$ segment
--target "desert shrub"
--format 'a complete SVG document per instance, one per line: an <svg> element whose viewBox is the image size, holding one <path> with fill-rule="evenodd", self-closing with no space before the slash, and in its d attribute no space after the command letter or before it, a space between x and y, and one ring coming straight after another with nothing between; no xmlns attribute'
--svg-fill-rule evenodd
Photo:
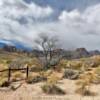
<svg viewBox="0 0 100 100"><path fill-rule="evenodd" d="M94 82L94 83L99 84L100 84L100 66L98 67L94 70L94 74L95 73L97 77L95 81Z"/></svg>
<svg viewBox="0 0 100 100"><path fill-rule="evenodd" d="M23 73L22 73L18 71L19 72L13 72L12 77L12 81L16 81L22 79L23 79Z"/></svg>
<svg viewBox="0 0 100 100"><path fill-rule="evenodd" d="M0 87L8 87L10 84L7 80L6 78L1 78L0 81Z"/></svg>
<svg viewBox="0 0 100 100"><path fill-rule="evenodd" d="M8 72L2 72L1 74L0 72L0 77L3 78L8 77Z"/></svg>
<svg viewBox="0 0 100 100"><path fill-rule="evenodd" d="M49 94L55 94L53 95L57 94L61 95L65 94L65 91L58 87L59 86L53 85L44 84L41 88L42 88L43 92Z"/></svg>
<svg viewBox="0 0 100 100"><path fill-rule="evenodd" d="M38 60L34 58L33 59L28 57L23 57L25 58L21 57L20 58L14 59L9 65L10 68L21 68L25 67L25 65L29 66L30 68L34 66L40 67L41 66Z"/></svg>
<svg viewBox="0 0 100 100"><path fill-rule="evenodd" d="M33 72L39 72L43 70L43 68L38 66L33 66L35 65L31 66L30 71Z"/></svg>
<svg viewBox="0 0 100 100"><path fill-rule="evenodd" d="M96 93L91 91L90 88L91 88L91 84L90 84L89 80L80 80L76 83L78 87L76 90L76 93L78 93L84 96L95 96L96 94Z"/></svg>
<svg viewBox="0 0 100 100"><path fill-rule="evenodd" d="M100 64L100 56L94 56L90 58L91 62L92 62L91 67L98 67Z"/></svg>
<svg viewBox="0 0 100 100"><path fill-rule="evenodd" d="M14 91L18 89L22 84L23 83L14 82L16 83L12 83L10 86L10 89Z"/></svg>
<svg viewBox="0 0 100 100"><path fill-rule="evenodd" d="M31 84L41 82L47 80L46 78L38 75L34 76L29 76L27 80L25 81L29 84Z"/></svg>
<svg viewBox="0 0 100 100"><path fill-rule="evenodd" d="M65 91L61 89L61 88L56 85L59 79L59 77L57 77L57 75L53 73L54 74L52 74L47 78L47 82L41 87L44 93L51 94L65 94Z"/></svg>
<svg viewBox="0 0 100 100"><path fill-rule="evenodd" d="M91 72L87 72L89 73L86 73L80 76L80 78L76 83L76 84L78 87L76 90L76 92L82 95L87 96L92 96L93 94L93 96L97 94L91 91L90 90L91 86L93 82L96 78L95 74Z"/></svg>
<svg viewBox="0 0 100 100"><path fill-rule="evenodd" d="M97 75L93 72L87 72L85 73L80 75L79 79L87 80L91 83L93 83L93 80L94 82L97 78Z"/></svg>
<svg viewBox="0 0 100 100"><path fill-rule="evenodd" d="M12 61L13 60L8 60L7 59L6 64L10 64Z"/></svg>
<svg viewBox="0 0 100 100"><path fill-rule="evenodd" d="M95 73L99 76L100 76L100 66L99 66L95 69Z"/></svg>
<svg viewBox="0 0 100 100"><path fill-rule="evenodd" d="M22 73L20 72L15 72L13 75L13 77L18 78L22 76Z"/></svg>
<svg viewBox="0 0 100 100"><path fill-rule="evenodd" d="M51 75L47 77L47 84L52 85L58 84L57 83L60 79L56 74L55 72L51 74Z"/></svg>
<svg viewBox="0 0 100 100"><path fill-rule="evenodd" d="M59 70L63 69L61 68L66 68L67 67L67 63L68 61L63 59L63 60L60 61L56 68Z"/></svg>
<svg viewBox="0 0 100 100"><path fill-rule="evenodd" d="M83 62L78 60L72 60L74 61L69 61L67 64L67 68L73 69L76 70L80 70L82 66Z"/></svg>
<svg viewBox="0 0 100 100"><path fill-rule="evenodd" d="M98 67L99 64L98 61L96 61L92 59L89 59L85 61L84 62L81 69L83 69L83 71L86 71L91 70L96 67Z"/></svg>
<svg viewBox="0 0 100 100"><path fill-rule="evenodd" d="M79 72L75 70L71 69L65 69L63 77L69 79L78 79L79 75Z"/></svg>
<svg viewBox="0 0 100 100"><path fill-rule="evenodd" d="M41 77L45 77L46 78L50 76L53 72L52 70L46 70L48 71L43 71L39 72L39 74Z"/></svg>

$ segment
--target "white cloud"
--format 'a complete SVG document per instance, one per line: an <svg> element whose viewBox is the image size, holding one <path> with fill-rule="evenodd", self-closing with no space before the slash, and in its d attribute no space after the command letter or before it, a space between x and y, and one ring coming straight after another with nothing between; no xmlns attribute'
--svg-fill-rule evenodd
<svg viewBox="0 0 100 100"><path fill-rule="evenodd" d="M48 6L49 7L41 7L37 5L34 3L28 4L22 0L0 0L0 36L1 40L2 38L6 39L11 40L11 39L20 41L21 42L26 43L26 45L32 45L32 43L31 43L33 39L34 37L35 39L35 32L37 33L33 19L37 20L39 19L43 19L50 16L53 12L53 9ZM23 19L27 20L27 24L23 25L21 23L20 24L18 20L22 19L20 18L25 18Z"/></svg>
<svg viewBox="0 0 100 100"><path fill-rule="evenodd" d="M99 37L100 35L100 4L86 8L86 10L82 12L81 12L76 9L73 10L69 12L65 10L59 15L57 20L55 21L41 22L37 20L40 19L44 19L50 17L50 15L55 11L50 7L40 7L40 6L33 3L29 4L26 3L22 0L0 0L0 38L3 39L13 40L17 40L23 43L28 46L33 46L33 41L35 37L36 39L37 34L40 33L46 32L47 33L50 35L52 34L56 34L60 37L65 48L84 47L88 48L89 49L100 49L100 45L99 47L100 41ZM19 23L18 19L21 19L19 18L23 18L28 22L24 24ZM33 21L32 18L36 19L36 22Z"/></svg>
<svg viewBox="0 0 100 100"><path fill-rule="evenodd" d="M0 3L1 4L0 7L1 8L0 13L6 16L6 17L15 18L24 17L22 16L27 17L42 18L47 17L51 14L53 13L53 9L48 6L49 7L41 7L37 5L34 3L28 4L26 3L22 0L1 0Z"/></svg>
<svg viewBox="0 0 100 100"><path fill-rule="evenodd" d="M83 12L77 11L79 10L74 10L70 12L64 11L63 11L59 17L60 23L61 24L63 24L62 27L66 27L62 30L65 32L66 32L66 37L71 37L67 39L69 42L69 43L73 43L71 44L78 46L76 47L81 47L83 46L88 48L89 49L100 49L99 45L100 41L99 37L100 35L100 4L97 5L89 7Z"/></svg>
<svg viewBox="0 0 100 100"><path fill-rule="evenodd" d="M59 17L59 20L63 21L67 20L70 20L74 19L74 20L78 18L80 18L80 14L78 10L74 10L70 12L64 11L62 13Z"/></svg>

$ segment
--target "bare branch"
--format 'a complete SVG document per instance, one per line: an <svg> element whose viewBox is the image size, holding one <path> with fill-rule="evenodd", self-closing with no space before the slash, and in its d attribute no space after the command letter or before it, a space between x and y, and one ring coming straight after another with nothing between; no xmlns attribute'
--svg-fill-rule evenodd
<svg viewBox="0 0 100 100"><path fill-rule="evenodd" d="M56 54L55 56L54 51L59 48L57 47L58 45L58 41L59 41L57 36L54 36L50 37L46 34L39 34L39 36L35 41L36 45L40 48L41 48L42 51L44 56L43 56L45 59L44 63L45 61L45 65L43 66L50 66L51 62L55 59L56 56L58 60L59 55L58 57L58 54Z"/></svg>

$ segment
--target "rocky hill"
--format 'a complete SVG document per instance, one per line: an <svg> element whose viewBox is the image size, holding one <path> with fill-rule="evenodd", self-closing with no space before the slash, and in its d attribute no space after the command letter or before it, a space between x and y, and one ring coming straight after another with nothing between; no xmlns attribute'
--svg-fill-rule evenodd
<svg viewBox="0 0 100 100"><path fill-rule="evenodd" d="M96 50L92 51L89 51L84 48L77 48L76 50L72 50L66 51L68 50L65 51L64 49L62 53L64 58L71 59L76 59L81 58L88 57L96 55L100 55L100 51Z"/></svg>

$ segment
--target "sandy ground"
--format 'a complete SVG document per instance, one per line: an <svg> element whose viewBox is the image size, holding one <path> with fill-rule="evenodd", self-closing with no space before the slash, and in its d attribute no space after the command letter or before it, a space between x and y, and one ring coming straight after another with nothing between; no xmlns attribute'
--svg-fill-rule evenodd
<svg viewBox="0 0 100 100"><path fill-rule="evenodd" d="M31 84L27 84L23 82L22 81L23 85L22 83L21 87L14 91L8 90L7 89L1 90L0 88L0 100L100 100L100 85L93 85L92 87L92 91L99 93L96 95L98 96L92 97L94 96L90 97L92 96L88 97L90 96L86 97L88 96L83 97L75 93L75 87L76 89L75 81L64 79L60 81L57 85L58 85L63 89L66 91L66 95L59 96L57 95L47 95L43 93L40 87L45 83L40 82L42 83L33 84L29 85Z"/></svg>

